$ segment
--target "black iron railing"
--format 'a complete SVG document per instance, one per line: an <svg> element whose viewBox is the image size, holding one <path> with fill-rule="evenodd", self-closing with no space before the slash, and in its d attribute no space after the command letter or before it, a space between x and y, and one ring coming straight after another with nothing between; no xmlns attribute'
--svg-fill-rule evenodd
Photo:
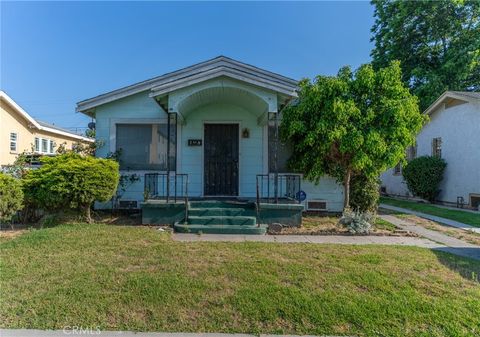
<svg viewBox="0 0 480 337"><path fill-rule="evenodd" d="M174 202L185 199L188 201L188 174L164 173L145 173L144 187L145 199L153 199L170 201Z"/></svg>
<svg viewBox="0 0 480 337"><path fill-rule="evenodd" d="M258 174L256 177L257 208L261 202L274 203L283 202L300 203L301 179L301 175L297 174Z"/></svg>

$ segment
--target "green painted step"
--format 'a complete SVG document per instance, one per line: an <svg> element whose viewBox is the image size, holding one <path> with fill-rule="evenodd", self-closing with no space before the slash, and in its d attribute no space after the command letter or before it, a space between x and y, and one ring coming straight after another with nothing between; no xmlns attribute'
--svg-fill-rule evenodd
<svg viewBox="0 0 480 337"><path fill-rule="evenodd" d="M267 229L266 225L243 226L233 225L195 225L175 223L174 228L176 232L183 233L192 233L215 234L234 234L257 235L262 235L266 233Z"/></svg>
<svg viewBox="0 0 480 337"><path fill-rule="evenodd" d="M253 209L255 208L255 204L250 202L228 201L218 201L214 200L210 201L206 200L201 200L203 201L190 201L189 203L189 207L194 209L199 208L234 208Z"/></svg>
<svg viewBox="0 0 480 337"><path fill-rule="evenodd" d="M189 215L187 222L190 225L227 225L248 226L252 226L256 225L256 218L248 216L199 216Z"/></svg>
<svg viewBox="0 0 480 337"><path fill-rule="evenodd" d="M218 207L214 208L191 208L188 210L188 214L194 216L239 216L243 215L248 216L253 216L254 214L253 210L248 210L244 208L229 208Z"/></svg>

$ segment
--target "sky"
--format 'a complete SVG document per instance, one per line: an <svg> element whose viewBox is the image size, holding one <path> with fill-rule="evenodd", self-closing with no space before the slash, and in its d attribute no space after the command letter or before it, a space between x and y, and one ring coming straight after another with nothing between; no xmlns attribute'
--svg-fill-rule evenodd
<svg viewBox="0 0 480 337"><path fill-rule="evenodd" d="M373 21L373 8L369 2L123 2L7 2L0 0L0 88L35 118L67 128L85 128L91 119L75 111L76 102L128 85L222 55L297 79L319 75L335 75L340 67L347 65L357 68L361 64L370 62L370 52L373 46L370 40Z"/></svg>

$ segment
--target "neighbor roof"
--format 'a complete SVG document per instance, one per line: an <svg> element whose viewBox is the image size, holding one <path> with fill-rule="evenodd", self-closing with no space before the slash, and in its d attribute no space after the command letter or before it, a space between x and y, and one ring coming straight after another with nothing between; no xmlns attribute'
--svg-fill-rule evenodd
<svg viewBox="0 0 480 337"><path fill-rule="evenodd" d="M20 106L10 97L3 91L0 91L0 98L6 102L18 113L30 123L34 127L39 130L48 132L63 136L65 136L79 140L93 143L94 139L82 136L74 133L70 131L42 121L37 120L32 117Z"/></svg>
<svg viewBox="0 0 480 337"><path fill-rule="evenodd" d="M144 81L106 93L77 103L77 111L89 114L92 109L100 105L104 104L138 93L149 90L151 91L150 96L152 97L176 90L186 86L205 81L216 77L225 76L253 84L254 85L278 92L287 96L296 97L296 91L298 87L298 81L233 59L223 56L218 57L172 72Z"/></svg>
<svg viewBox="0 0 480 337"><path fill-rule="evenodd" d="M446 100L450 99L454 99L466 102L476 102L480 101L480 92L456 91L445 91L442 95L425 110L424 114L430 114L443 104Z"/></svg>

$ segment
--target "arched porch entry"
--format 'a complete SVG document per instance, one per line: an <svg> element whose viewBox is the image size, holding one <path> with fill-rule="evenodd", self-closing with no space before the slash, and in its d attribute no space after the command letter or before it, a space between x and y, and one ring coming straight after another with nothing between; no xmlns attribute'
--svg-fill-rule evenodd
<svg viewBox="0 0 480 337"><path fill-rule="evenodd" d="M228 78L220 78L168 93L168 97L156 98L161 103L168 104L169 119L175 120L177 134L176 155L177 172L188 174L190 195L194 197L242 197L251 198L255 197L256 174L268 171L268 118L277 112L277 96L275 92L266 90Z"/></svg>

